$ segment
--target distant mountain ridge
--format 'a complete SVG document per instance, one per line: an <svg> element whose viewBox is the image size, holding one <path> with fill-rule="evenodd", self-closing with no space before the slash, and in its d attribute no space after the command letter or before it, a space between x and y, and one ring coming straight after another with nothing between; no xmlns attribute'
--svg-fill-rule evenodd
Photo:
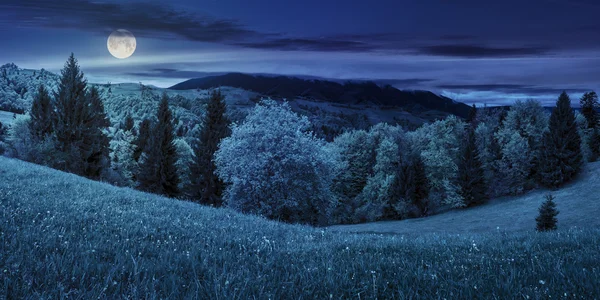
<svg viewBox="0 0 600 300"><path fill-rule="evenodd" d="M223 86L229 86L252 91L275 98L285 98L289 100L300 99L353 105L357 104L399 107L409 112L419 112L427 110L437 110L453 114L464 118L468 117L470 107L463 103L457 102L447 97L441 96L428 91L403 91L388 85L381 86L372 81L351 81L343 83L328 80L312 79L303 79L298 77L253 75L240 73L229 73L223 75L209 76L187 80L168 88L174 90L208 89Z"/></svg>

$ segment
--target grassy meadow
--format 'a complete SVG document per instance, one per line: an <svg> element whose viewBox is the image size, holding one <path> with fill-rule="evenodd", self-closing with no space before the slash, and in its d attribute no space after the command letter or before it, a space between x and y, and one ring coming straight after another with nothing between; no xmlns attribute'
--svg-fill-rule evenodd
<svg viewBox="0 0 600 300"><path fill-rule="evenodd" d="M337 229L289 225L237 213L228 209L215 209L96 182L21 161L0 157L0 298L15 299L326 299L600 299L600 230L596 225L588 228L562 226L559 214L559 231L539 234L533 230L496 230L452 233L441 233L412 226L412 231L399 234L341 232ZM582 218L598 218L592 209ZM427 229L428 219L421 221Z"/></svg>

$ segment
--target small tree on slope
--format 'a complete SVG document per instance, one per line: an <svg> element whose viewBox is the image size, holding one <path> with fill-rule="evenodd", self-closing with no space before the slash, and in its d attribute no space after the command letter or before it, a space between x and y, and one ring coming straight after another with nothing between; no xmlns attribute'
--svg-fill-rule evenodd
<svg viewBox="0 0 600 300"><path fill-rule="evenodd" d="M223 95L217 90L211 94L207 109L207 113L204 121L204 125L200 131L199 141L195 144L193 148L195 156L193 162L190 167L190 196L195 200L205 205L218 206L222 206L222 201L221 196L224 189L224 184L215 173L216 167L213 160L214 154L217 151L219 143L222 139L230 135L229 122L226 116L226 106Z"/></svg>
<svg viewBox="0 0 600 300"><path fill-rule="evenodd" d="M546 199L543 203L539 209L539 214L536 218L536 231L542 231L557 230L557 220L556 216L558 215L559 211L556 210L556 205L554 202L554 197L551 195L546 195Z"/></svg>
<svg viewBox="0 0 600 300"><path fill-rule="evenodd" d="M142 155L140 168L140 172L138 176L139 184L139 188L146 191L171 197L176 197L179 193L179 179L176 167L177 157L176 147L174 143L174 126L172 122L172 114L168 105L168 97L165 92L160 101L157 113L158 122L153 128L152 133Z"/></svg>
<svg viewBox="0 0 600 300"><path fill-rule="evenodd" d="M581 169L583 162L583 157L581 151L581 139L577 130L577 126L573 110L570 105L570 98L564 91L560 96L550 118L549 130L544 135L542 147L540 155L539 172L539 179L541 184L548 187L555 188L560 186L574 177Z"/></svg>

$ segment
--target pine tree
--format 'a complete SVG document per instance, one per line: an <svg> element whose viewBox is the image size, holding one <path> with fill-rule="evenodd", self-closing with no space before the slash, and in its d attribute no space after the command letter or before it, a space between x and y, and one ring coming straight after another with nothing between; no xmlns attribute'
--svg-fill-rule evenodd
<svg viewBox="0 0 600 300"><path fill-rule="evenodd" d="M556 205L554 201L554 197L550 194L545 196L546 200L543 203L539 209L539 214L536 218L536 231L542 231L557 230L557 220L556 216L560 213L556 209Z"/></svg>
<svg viewBox="0 0 600 300"><path fill-rule="evenodd" d="M476 121L477 113L477 109L475 104L473 104L469 111L469 114L467 119L467 123L474 124Z"/></svg>
<svg viewBox="0 0 600 300"><path fill-rule="evenodd" d="M408 160L399 164L398 173L396 177L394 196L399 199L404 199L418 209L417 216L423 216L428 214L428 204L427 199L429 195L429 191L430 185L425 172L425 165L420 155L415 155L406 159ZM393 206L396 203L392 203Z"/></svg>
<svg viewBox="0 0 600 300"><path fill-rule="evenodd" d="M598 95L593 91L584 94L580 100L581 109L581 113L585 116L588 125L588 129L592 131L590 136L589 145L592 152L591 160L594 161L600 156L600 127L598 123L600 118L599 118L597 109L599 108Z"/></svg>
<svg viewBox="0 0 600 300"><path fill-rule="evenodd" d="M97 89L93 88L87 91L87 83L73 54L71 54L62 71L58 90L55 94L56 113L54 128L57 141L57 149L64 161L57 163L58 167L70 172L92 178L97 178L105 166L108 155L108 139L102 130L109 125L102 102Z"/></svg>
<svg viewBox="0 0 600 300"><path fill-rule="evenodd" d="M560 96L550 118L549 130L544 135L543 141L540 153L539 168L539 179L541 184L548 187L557 188L574 177L581 169L583 162L583 157L581 151L581 138L578 133L574 112L570 105L570 98L564 91Z"/></svg>
<svg viewBox="0 0 600 300"><path fill-rule="evenodd" d="M458 181L460 188L460 195L464 198L466 206L471 206L479 204L487 198L486 192L487 190L487 186L485 182L484 171L479 158L479 152L476 144L474 128L469 127L465 143L460 160Z"/></svg>
<svg viewBox="0 0 600 300"><path fill-rule="evenodd" d="M127 114L121 127L124 131L132 131L134 127L134 121L130 114Z"/></svg>
<svg viewBox="0 0 600 300"><path fill-rule="evenodd" d="M174 126L172 120L172 114L168 104L169 99L166 93L164 93L160 101L157 113L158 122L152 127L152 133L144 150L142 155L140 167L140 173L138 174L139 188L145 191L173 197L179 195L179 179L176 167L177 157L177 152L174 143Z"/></svg>
<svg viewBox="0 0 600 300"><path fill-rule="evenodd" d="M84 176L92 178L99 178L103 169L109 167L109 144L110 140L103 130L110 126L110 121L106 115L102 99L97 88L94 86L89 89L87 96L88 103L87 107L88 113L87 118L84 122L85 127L85 131L82 144L86 146L82 150L84 165Z"/></svg>
<svg viewBox="0 0 600 300"><path fill-rule="evenodd" d="M229 122L226 116L226 106L223 95L218 89L212 93L208 104L206 116L204 120L204 125L200 132L199 141L195 144L193 149L195 156L193 163L190 167L190 196L194 199L205 205L222 206L222 200L221 196L224 189L223 183L215 173L216 168L213 159L214 153L218 150L219 143L222 139L230 135Z"/></svg>
<svg viewBox="0 0 600 300"><path fill-rule="evenodd" d="M581 112L585 117L588 123L588 128L597 128L599 119L597 110L599 106L597 94L593 90L592 92L588 92L584 94L580 100Z"/></svg>
<svg viewBox="0 0 600 300"><path fill-rule="evenodd" d="M46 89L43 85L39 85L38 91L33 100L32 107L30 111L30 118L29 127L31 135L38 140L42 140L46 136L53 132L53 113L54 115L52 100Z"/></svg>
<svg viewBox="0 0 600 300"><path fill-rule="evenodd" d="M152 126L152 122L148 119L144 119L139 126L138 135L134 143L134 150L133 157L136 162L138 162L142 153L146 146L150 137L150 131Z"/></svg>

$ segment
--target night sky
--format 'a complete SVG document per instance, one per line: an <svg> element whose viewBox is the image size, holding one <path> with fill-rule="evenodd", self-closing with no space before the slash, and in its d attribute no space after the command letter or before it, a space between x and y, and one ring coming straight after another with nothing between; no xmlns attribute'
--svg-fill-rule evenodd
<svg viewBox="0 0 600 300"><path fill-rule="evenodd" d="M174 0L170 1L84 0L0 0L0 64L14 62L21 68L60 70L70 53L74 52L89 82L139 82L164 87L211 72L234 72L316 76L339 79L384 79L400 89L424 89L448 96L458 101L488 105L509 104L518 99L536 98L551 106L563 89L571 93L574 105L583 91L600 90L600 3L596 0L529 0L525 1L435 0L361 0ZM131 31L137 37L137 50L130 58L122 60L112 57L106 47L106 39L111 32L121 28Z"/></svg>

